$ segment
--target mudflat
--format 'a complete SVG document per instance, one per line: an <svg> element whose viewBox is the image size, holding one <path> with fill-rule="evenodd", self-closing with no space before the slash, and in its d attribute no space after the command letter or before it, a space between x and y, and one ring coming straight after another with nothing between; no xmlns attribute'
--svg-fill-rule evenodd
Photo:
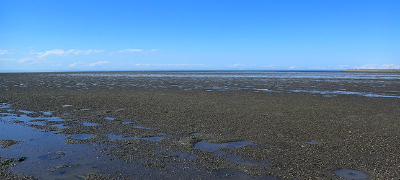
<svg viewBox="0 0 400 180"><path fill-rule="evenodd" d="M0 90L0 103L6 103L19 116L26 114L31 117L44 116L43 112L52 112L51 116L69 120L64 122L69 128L60 128L58 133L67 135L80 134L91 134L93 138L83 139L68 138L65 143L78 144L94 144L102 147L100 152L126 163L138 164L154 170L154 177L175 178L229 178L229 170L234 178L306 179L339 179L344 177L334 172L343 169L353 170L367 174L367 179L393 179L400 177L400 98L372 97L342 94L327 97L321 94L301 93L257 92L246 90L222 91L197 89L185 90L177 88L159 88L131 86L119 86L121 79L109 80L117 84L112 88L100 86L81 87L66 75L58 79L62 87L55 85L48 86L50 80L36 74L31 74L1 74L4 86ZM151 179L152 175L144 175L137 171L137 176L101 171L82 174L83 179L92 179L107 177L133 179L138 178ZM17 176L7 170L8 166L2 166L2 176ZM32 126L47 131L52 131L50 124ZM73 121L92 123L86 126L72 125ZM94 81L90 78L77 82ZM18 110L25 110L37 113L28 113Z"/></svg>

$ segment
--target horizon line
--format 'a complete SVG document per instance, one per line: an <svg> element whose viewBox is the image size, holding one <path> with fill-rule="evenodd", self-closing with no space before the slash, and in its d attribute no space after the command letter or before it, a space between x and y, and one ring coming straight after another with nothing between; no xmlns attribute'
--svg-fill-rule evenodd
<svg viewBox="0 0 400 180"><path fill-rule="evenodd" d="M282 72L400 72L400 69L321 69L293 70L260 70L255 69L253 70L189 70L191 69L183 70L160 70L155 69L153 70L72 70L68 71L56 70L0 70L0 73L61 73L82 72L216 72L220 71L231 72L240 71L244 72L247 71L251 71Z"/></svg>

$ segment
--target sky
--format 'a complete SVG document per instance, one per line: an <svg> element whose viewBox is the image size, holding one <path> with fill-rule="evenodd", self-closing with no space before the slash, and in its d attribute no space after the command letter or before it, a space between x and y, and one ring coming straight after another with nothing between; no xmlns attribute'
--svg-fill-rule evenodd
<svg viewBox="0 0 400 180"><path fill-rule="evenodd" d="M400 69L400 0L376 0L142 0L138 1L110 0L64 0L60 1L48 0L0 0L0 72L65 71L130 71L153 70L334 70L374 68Z"/></svg>

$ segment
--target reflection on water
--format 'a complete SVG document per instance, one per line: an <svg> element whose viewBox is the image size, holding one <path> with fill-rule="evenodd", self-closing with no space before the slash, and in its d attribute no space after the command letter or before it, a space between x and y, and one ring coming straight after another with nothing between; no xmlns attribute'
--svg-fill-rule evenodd
<svg viewBox="0 0 400 180"><path fill-rule="evenodd" d="M55 111L40 111L43 115L47 115L48 116L53 115L51 114Z"/></svg>
<svg viewBox="0 0 400 180"><path fill-rule="evenodd" d="M25 124L30 125L35 125L42 126L46 125L46 121L42 120L39 120L35 121L30 121L27 123Z"/></svg>
<svg viewBox="0 0 400 180"><path fill-rule="evenodd" d="M369 177L369 175L363 172L355 170L347 169L343 169L345 168L338 170L334 171L334 175L335 174L345 179L359 180L363 180Z"/></svg>
<svg viewBox="0 0 400 180"><path fill-rule="evenodd" d="M359 92L341 91L331 91L325 90L321 91L317 90L293 90L290 92L302 92L315 94L330 95L335 95L339 94L346 95L357 95L369 97L378 97L395 98L400 98L400 96L395 95L377 94L363 92Z"/></svg>
<svg viewBox="0 0 400 180"><path fill-rule="evenodd" d="M24 110L20 110L18 111L26 114L32 114L37 112Z"/></svg>
<svg viewBox="0 0 400 180"><path fill-rule="evenodd" d="M134 128L141 129L151 129L151 128L140 126L133 126Z"/></svg>
<svg viewBox="0 0 400 180"><path fill-rule="evenodd" d="M81 123L85 126L98 126L98 123L82 122L84 123Z"/></svg>
<svg viewBox="0 0 400 180"><path fill-rule="evenodd" d="M65 126L64 124L55 124L51 126L54 127L62 129L69 128L69 126Z"/></svg>
<svg viewBox="0 0 400 180"><path fill-rule="evenodd" d="M21 141L21 143L13 145L11 147L0 150L2 157L16 158L21 157L27 157L26 160L11 168L11 170L17 173L25 174L34 176L40 179L54 179L59 178L76 179L80 175L79 168L84 168L88 173L96 171L90 167L92 162L86 160L91 158L95 159L98 155L90 150L91 145L69 144L65 144L66 135L59 134L55 134L52 132L45 132L37 131L33 128L17 123L18 124L6 121L2 117L0 124L1 129L0 136L1 139L12 139ZM68 169L64 174L49 172L48 169L59 166L61 164L77 164L78 162L81 166L74 169ZM51 152L57 152L60 151L66 152L64 156Z"/></svg>
<svg viewBox="0 0 400 180"><path fill-rule="evenodd" d="M0 103L0 109L6 108L10 108L10 105L6 103Z"/></svg>
<svg viewBox="0 0 400 180"><path fill-rule="evenodd" d="M51 117L45 116L31 117L25 114L19 115L10 113L10 105L2 103L0 122L0 141L1 139L0 151L1 157L14 158L27 157L24 161L18 163L10 168L14 173L29 175L41 179L82 179L82 175L98 172L121 175L134 178L145 179L178 179L182 178L209 179L219 178L236 179L256 179L244 172L234 169L225 169L212 172L204 171L199 171L195 164L189 163L200 157L194 154L182 152L172 152L169 150L157 151L169 155L164 157L178 159L179 161L174 163L166 164L167 167L179 173L168 173L169 169L150 168L139 162L146 162L146 158L152 159L153 157L138 157L131 163L117 159L112 155L108 153L103 153L101 149L107 149L107 143L116 143L109 147L114 147L121 140L145 140L144 142L138 141L136 143L141 143L146 146L150 143L157 143L162 140L174 137L164 133L156 133L158 136L140 138L131 136L125 136L109 134L106 136L95 134L76 133L78 134L63 134L64 130L72 129L76 126L68 126L72 120L65 120L58 117ZM219 158L225 158L233 163L249 165L257 165L268 166L269 164L264 161L249 161L240 156L226 153L218 148L231 148L257 144L246 141L235 142L216 144L205 142L200 142L194 147L203 150L210 150L217 154L224 154ZM101 126L97 123L74 121L77 124L83 124L85 130L89 126L96 128ZM131 127L138 130L145 129L152 132L152 129L141 126ZM272 176L260 176L259 179L277 179ZM112 121L119 124L122 122L116 121ZM191 135L199 135L199 133L194 133ZM58 128L61 131L53 131ZM107 142L105 145L99 142Z"/></svg>
<svg viewBox="0 0 400 180"><path fill-rule="evenodd" d="M94 135L88 134L79 134L75 135L71 135L70 137L73 139L85 140L86 139L91 139L95 136Z"/></svg>

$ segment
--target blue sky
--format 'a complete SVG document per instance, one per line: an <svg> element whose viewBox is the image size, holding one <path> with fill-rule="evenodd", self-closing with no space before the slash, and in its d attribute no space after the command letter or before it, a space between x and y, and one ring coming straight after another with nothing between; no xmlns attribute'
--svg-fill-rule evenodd
<svg viewBox="0 0 400 180"><path fill-rule="evenodd" d="M190 0L174 1L170 0L116 1L81 1L1 0L0 5L0 71L48 71L123 70L340 70L350 68L400 68L400 1L338 0L288 0L280 1L258 0Z"/></svg>

